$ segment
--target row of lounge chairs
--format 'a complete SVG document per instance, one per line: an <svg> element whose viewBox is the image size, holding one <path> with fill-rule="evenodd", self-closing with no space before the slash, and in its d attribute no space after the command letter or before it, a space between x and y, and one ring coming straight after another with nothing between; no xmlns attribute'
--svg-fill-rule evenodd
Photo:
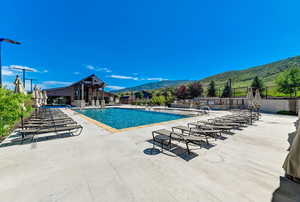
<svg viewBox="0 0 300 202"><path fill-rule="evenodd" d="M259 120L260 116L258 113L250 113L246 111L240 111L233 114L206 120L208 121L198 121L189 123L185 126L181 125L172 127L171 130L163 129L157 130L152 132L153 142L153 150L156 143L160 144L163 153L164 145L169 146L169 149L171 149L171 144L172 140L183 142L186 146L188 154L190 154L189 143L198 144L203 142L209 145L209 138L217 139L222 137L222 134L232 133L232 130L240 129L249 125L256 120Z"/></svg>
<svg viewBox="0 0 300 202"><path fill-rule="evenodd" d="M22 136L21 140L23 144L23 141L29 137L30 137L33 142L33 140L35 135L43 134L48 133L52 133L67 132L74 135L74 131L79 131L79 136L84 128L80 125L70 117L64 113L60 110L56 109L40 109L35 113L27 120L22 124L22 128L21 129L17 131Z"/></svg>

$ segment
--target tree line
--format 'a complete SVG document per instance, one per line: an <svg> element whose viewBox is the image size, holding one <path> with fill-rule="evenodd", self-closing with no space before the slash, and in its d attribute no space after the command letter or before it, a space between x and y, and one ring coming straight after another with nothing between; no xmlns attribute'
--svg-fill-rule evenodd
<svg viewBox="0 0 300 202"><path fill-rule="evenodd" d="M174 102L175 99L192 99L198 97L215 97L219 96L224 98L233 96L233 90L230 78L225 84L222 90L222 92L218 92L220 89L216 87L216 82L212 80L209 83L205 91L202 82L195 82L183 85L176 87L171 87L154 90L149 92L143 91L136 92L133 94L136 99L134 104L143 104L164 105L168 105ZM279 74L275 80L278 92L291 95L296 93L296 88L300 86L300 68L297 66L295 66L290 68ZM251 83L250 87L255 91L257 88L261 93L265 87L265 85L262 80L257 76L255 76ZM120 96L129 95L133 95L130 93L121 93Z"/></svg>

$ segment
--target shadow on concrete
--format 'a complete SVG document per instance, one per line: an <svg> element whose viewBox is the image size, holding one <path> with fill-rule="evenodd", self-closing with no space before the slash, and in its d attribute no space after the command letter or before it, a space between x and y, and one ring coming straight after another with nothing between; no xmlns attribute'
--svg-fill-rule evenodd
<svg viewBox="0 0 300 202"><path fill-rule="evenodd" d="M149 155L159 155L157 154L161 153L159 149L153 148L148 148L144 150L144 154Z"/></svg>
<svg viewBox="0 0 300 202"><path fill-rule="evenodd" d="M223 131L222 134L228 135L232 135L231 136L235 134L234 132L228 131Z"/></svg>
<svg viewBox="0 0 300 202"><path fill-rule="evenodd" d="M153 141L153 139L150 139L146 141L150 143L153 145L153 144L161 150L161 151L159 152L172 157L179 157L187 161L188 161L198 156L199 155L195 153L192 151L197 150L202 148L209 149L215 146L214 144L207 144L207 143L203 141L193 142L195 143L190 143L189 142L190 153L189 155L187 149L177 144L171 143L171 145L164 145L162 149L162 145L158 143ZM151 155L152 148L148 148L144 150L144 153L148 155ZM198 148L192 148L190 147L191 145L196 145L201 147ZM164 152L160 152L166 150L168 151L168 153Z"/></svg>
<svg viewBox="0 0 300 202"><path fill-rule="evenodd" d="M225 140L229 138L224 136L223 136L219 136L218 135L217 140Z"/></svg>
<svg viewBox="0 0 300 202"><path fill-rule="evenodd" d="M57 139L72 137L77 136L76 134L67 132L69 133L58 133L50 135L45 134L41 135L35 135L33 138L33 135L27 135L23 142L20 140L22 140L21 135L17 134L11 135L11 136L7 138L11 141L3 143L0 146L0 148L5 147L13 146L18 145L23 145L27 144L47 141ZM32 148L34 149L35 147L33 144Z"/></svg>
<svg viewBox="0 0 300 202"><path fill-rule="evenodd" d="M284 177L280 177L280 186L273 192L273 196L271 202L300 202L300 184L297 183Z"/></svg>

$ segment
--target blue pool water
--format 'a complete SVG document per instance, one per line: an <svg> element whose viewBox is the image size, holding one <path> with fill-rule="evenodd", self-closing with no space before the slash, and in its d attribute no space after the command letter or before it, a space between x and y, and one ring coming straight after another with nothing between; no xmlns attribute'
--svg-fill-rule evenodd
<svg viewBox="0 0 300 202"><path fill-rule="evenodd" d="M74 110L88 117L110 126L110 127L118 129L122 129L132 127L156 123L173 120L184 118L189 116L173 114L157 112L152 112L148 111L131 109L111 108L105 109L94 109Z"/></svg>

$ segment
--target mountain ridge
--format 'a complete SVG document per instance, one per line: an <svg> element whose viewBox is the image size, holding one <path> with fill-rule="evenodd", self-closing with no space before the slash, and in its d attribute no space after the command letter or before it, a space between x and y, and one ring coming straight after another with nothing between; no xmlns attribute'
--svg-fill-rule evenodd
<svg viewBox="0 0 300 202"><path fill-rule="evenodd" d="M257 76L263 81L266 86L275 85L275 80L279 73L283 72L285 70L295 66L300 67L300 56L293 56L295 57L290 57L269 63L255 66L241 70L234 70L228 71L211 76L202 79L196 80L203 84L203 86L207 86L210 81L215 81L217 87L223 87L228 80L228 79L232 79L233 87L246 87L250 85L255 76ZM195 82L195 80L169 80L165 81L147 83L142 85L136 86L110 92L117 92L115 93L121 92L134 91L149 90L153 90L161 88L170 87L175 87L179 85Z"/></svg>
<svg viewBox="0 0 300 202"><path fill-rule="evenodd" d="M118 90L111 91L109 92L118 93L132 91L152 90L153 90L166 87L173 87L179 85L185 84L187 83L194 82L191 80L163 80L165 81L153 82L152 82L136 86L126 88Z"/></svg>

